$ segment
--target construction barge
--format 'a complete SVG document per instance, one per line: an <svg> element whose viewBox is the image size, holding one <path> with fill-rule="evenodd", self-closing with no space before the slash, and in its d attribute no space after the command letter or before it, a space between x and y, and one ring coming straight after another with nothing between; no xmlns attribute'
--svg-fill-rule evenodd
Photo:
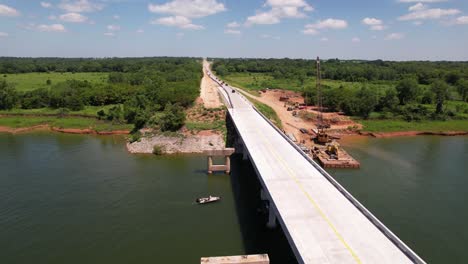
<svg viewBox="0 0 468 264"><path fill-rule="evenodd" d="M312 157L319 162L320 165L324 168L345 168L360 169L360 163L352 157L344 150L340 147L337 151L337 155L330 155L329 151L325 149L320 148L316 148L312 153Z"/></svg>

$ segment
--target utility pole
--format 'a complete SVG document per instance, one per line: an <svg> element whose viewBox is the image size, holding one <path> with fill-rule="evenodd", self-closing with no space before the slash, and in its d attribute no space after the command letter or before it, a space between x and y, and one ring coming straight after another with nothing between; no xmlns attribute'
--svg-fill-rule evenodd
<svg viewBox="0 0 468 264"><path fill-rule="evenodd" d="M317 97L317 106L319 114L318 115L318 120L319 126L321 126L323 122L322 107L322 98L321 81L321 77L320 60L318 56L317 57L316 64L317 72L316 77Z"/></svg>

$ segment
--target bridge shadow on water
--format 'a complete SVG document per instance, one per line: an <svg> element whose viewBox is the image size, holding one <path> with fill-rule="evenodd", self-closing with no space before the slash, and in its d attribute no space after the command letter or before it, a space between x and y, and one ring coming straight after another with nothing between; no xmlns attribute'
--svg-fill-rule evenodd
<svg viewBox="0 0 468 264"><path fill-rule="evenodd" d="M265 202L261 200L260 195L261 185L252 164L249 160L242 160L242 155L235 154L231 158L231 182L235 203L235 207L241 230L242 237L246 254L268 254L270 259L270 263L277 264L293 264L297 263L293 252L289 245L288 241L279 223L276 228L272 229L267 228L266 224L268 220L268 212L265 208Z"/></svg>

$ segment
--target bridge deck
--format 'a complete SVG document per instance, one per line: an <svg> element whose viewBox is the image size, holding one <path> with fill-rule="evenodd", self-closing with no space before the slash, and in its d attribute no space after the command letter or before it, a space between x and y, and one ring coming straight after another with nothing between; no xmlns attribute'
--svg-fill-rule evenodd
<svg viewBox="0 0 468 264"><path fill-rule="evenodd" d="M267 122L255 111L245 99L237 93L231 93L232 88L224 86L220 89L233 106L229 111L236 128L248 150L251 161L256 169L263 187L270 197L280 223L300 263L409 263L413 262L334 186Z"/></svg>

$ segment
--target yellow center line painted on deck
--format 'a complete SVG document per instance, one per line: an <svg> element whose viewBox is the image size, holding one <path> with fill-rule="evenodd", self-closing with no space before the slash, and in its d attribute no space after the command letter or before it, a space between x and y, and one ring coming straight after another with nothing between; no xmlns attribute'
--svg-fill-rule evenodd
<svg viewBox="0 0 468 264"><path fill-rule="evenodd" d="M357 255L345 240L331 221L321 209L317 202L313 199L311 195L306 191L301 182L297 177L293 170L289 166L283 158L277 153L275 149L270 142L263 137L258 128L255 128L255 131L259 138L263 138L262 139L266 144L270 151L281 163L288 173L290 177L294 180L301 190L319 213L319 214L326 222L340 241L350 253L356 262L360 264L362 263L360 259Z"/></svg>

